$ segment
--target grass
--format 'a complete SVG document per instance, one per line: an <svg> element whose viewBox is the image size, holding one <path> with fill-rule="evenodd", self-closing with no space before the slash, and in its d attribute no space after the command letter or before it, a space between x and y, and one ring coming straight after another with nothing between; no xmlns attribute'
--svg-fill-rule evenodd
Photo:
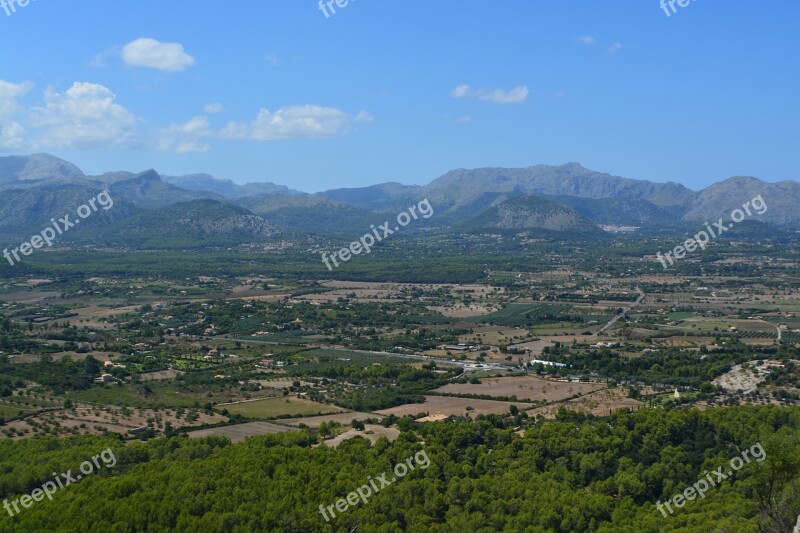
<svg viewBox="0 0 800 533"><path fill-rule="evenodd" d="M20 406L16 406L0 402L0 418L9 418L16 417L20 411L29 411L32 409L27 409Z"/></svg>
<svg viewBox="0 0 800 533"><path fill-rule="evenodd" d="M111 385L96 385L90 389L73 393L69 396L78 401L102 405L108 405L134 407L193 407L197 403L202 405L208 402L215 402L224 401L224 396L217 396L213 395L209 397L207 393L195 392L178 392L173 382L149 382L148 386L152 392L145 394L143 387Z"/></svg>
<svg viewBox="0 0 800 533"><path fill-rule="evenodd" d="M557 321L559 315L568 311L572 307L568 305L548 304L511 304L498 311L485 315L475 317L467 318L467 320L473 320L484 323L490 323L502 326L523 326Z"/></svg>
<svg viewBox="0 0 800 533"><path fill-rule="evenodd" d="M292 397L278 397L220 406L221 409L227 409L230 414L240 414L247 417L267 419L281 417L312 416L342 412L343 410L337 407L300 398Z"/></svg>
<svg viewBox="0 0 800 533"><path fill-rule="evenodd" d="M82 402L104 405L129 406L137 406L142 400L127 388L116 385L96 385L91 388L86 390L74 392L69 394L72 399Z"/></svg>
<svg viewBox="0 0 800 533"><path fill-rule="evenodd" d="M415 361L395 356L342 350L316 349L315 350L302 352L292 358L295 363L285 368L290 376L317 375L322 371L334 368L341 368L353 366L366 367L375 363L386 364L408 364Z"/></svg>

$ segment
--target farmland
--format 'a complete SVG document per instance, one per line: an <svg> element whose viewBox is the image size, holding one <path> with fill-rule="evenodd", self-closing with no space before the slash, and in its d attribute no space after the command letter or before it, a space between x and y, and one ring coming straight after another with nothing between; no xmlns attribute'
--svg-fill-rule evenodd
<svg viewBox="0 0 800 533"><path fill-rule="evenodd" d="M341 412L339 408L305 399L301 399L289 397L282 397L248 401L232 404L222 404L218 407L226 410L232 414L239 414L249 418L261 418L265 419L282 418L287 418L299 416L321 415L321 414Z"/></svg>
<svg viewBox="0 0 800 533"><path fill-rule="evenodd" d="M452 395L487 395L501 397L511 397L515 396L518 400L535 402L542 401L552 402L561 401L574 396L586 394L601 389L604 385L593 383L567 382L543 379L533 376L521 376L517 377L491 378L482 378L480 383L476 384L468 383L455 383L446 385L435 390L434 392Z"/></svg>
<svg viewBox="0 0 800 533"><path fill-rule="evenodd" d="M450 416L471 416L508 413L511 406L515 405L518 409L524 409L531 406L522 403L491 400L475 399L435 396L426 396L423 404L409 404L379 411L377 412L382 415L392 415L400 417L422 413L431 414L441 413Z"/></svg>

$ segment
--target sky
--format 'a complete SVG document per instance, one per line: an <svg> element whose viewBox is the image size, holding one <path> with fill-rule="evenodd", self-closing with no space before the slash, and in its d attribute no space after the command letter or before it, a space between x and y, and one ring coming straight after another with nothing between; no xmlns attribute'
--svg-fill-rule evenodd
<svg viewBox="0 0 800 533"><path fill-rule="evenodd" d="M800 3L792 1L698 0L662 8L657 0L494 0L350 0L345 7L319 5L318 0L280 0L213 2L205 0L31 0L25 6L0 2L0 156L47 152L75 163L88 174L154 169L168 176L204 172L240 183L270 181L308 192L392 181L423 185L452 169L580 163L587 168L629 178L679 182L696 190L731 176L748 175L768 181L797 180L800 163L800 33L796 31Z"/></svg>

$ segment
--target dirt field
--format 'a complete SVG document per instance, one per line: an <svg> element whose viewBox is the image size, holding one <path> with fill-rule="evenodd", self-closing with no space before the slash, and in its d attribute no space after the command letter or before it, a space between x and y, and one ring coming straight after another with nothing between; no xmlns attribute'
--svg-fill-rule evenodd
<svg viewBox="0 0 800 533"><path fill-rule="evenodd" d="M711 384L722 386L725 390L733 392L740 390L748 392L756 388L759 384L765 380L765 377L756 375L752 370L745 370L741 364L732 367L730 371L714 379Z"/></svg>
<svg viewBox="0 0 800 533"><path fill-rule="evenodd" d="M24 290L26 291L4 293L2 297L3 301L25 304L37 304L45 300L50 299L58 298L59 294L58 292L54 292L31 290L32 291Z"/></svg>
<svg viewBox="0 0 800 533"><path fill-rule="evenodd" d="M377 425L365 425L365 430L363 431L352 429L332 439L324 441L325 446L336 448L344 441L357 437L367 438L373 445L382 437L386 437L390 442L394 442L400 434L400 430L393 428L387 428Z"/></svg>
<svg viewBox="0 0 800 533"><path fill-rule="evenodd" d="M323 422L330 421L335 421L347 425L351 424L353 420L364 420L372 418L381 419L380 415L362 412L346 412L342 413L334 414L312 417L297 418L281 420L281 423L292 426L296 426L302 423L312 428L318 428Z"/></svg>
<svg viewBox="0 0 800 533"><path fill-rule="evenodd" d="M482 414L501 414L508 413L510 405L515 405L521 410L530 406L526 404L500 401L432 396L426 396L426 402L421 404L408 404L379 411L377 412L384 415L394 414L399 417L421 413L435 414L440 413L448 415L463 416L468 414L473 417ZM473 410L468 412L467 408L472 406Z"/></svg>
<svg viewBox="0 0 800 533"><path fill-rule="evenodd" d="M610 414L617 409L626 408L637 410L645 405L641 402L627 397L628 391L623 388L618 388L614 389L598 391L587 395L580 398L528 410L527 413L531 418L541 414L547 418L553 418L559 409L559 408L564 407L571 410L592 414L596 416L605 416Z"/></svg>
<svg viewBox="0 0 800 533"><path fill-rule="evenodd" d="M547 339L541 339L537 341L533 341L517 344L510 345L509 348L513 348L525 350L531 350L531 355L535 357L541 356L545 347L549 347L554 346L554 341Z"/></svg>
<svg viewBox="0 0 800 533"><path fill-rule="evenodd" d="M560 401L575 395L593 392L604 387L603 384L564 382L543 379L533 376L520 376L518 377L490 378L482 378L480 384L449 384L439 388L435 392L455 394L480 394L509 397L515 395L520 400L538 401L542 400L549 401Z"/></svg>
<svg viewBox="0 0 800 533"><path fill-rule="evenodd" d="M144 373L139 375L139 380L144 381L172 380L179 376L183 374L183 372L173 369L161 371L156 372Z"/></svg>
<svg viewBox="0 0 800 533"><path fill-rule="evenodd" d="M514 344L514 342L529 336L526 330L518 327L508 326L480 326L472 328L475 333L459 336L458 342L477 345L483 345ZM462 325L469 327L470 323L466 322Z"/></svg>
<svg viewBox="0 0 800 533"><path fill-rule="evenodd" d="M189 432L188 436L194 438L198 438L210 436L226 436L234 443L240 442L249 437L261 435L293 431L293 428L261 421L201 430Z"/></svg>
<svg viewBox="0 0 800 533"><path fill-rule="evenodd" d="M217 414L208 415L202 412L197 412L197 419L191 423L186 421L186 413L179 419L174 410L168 409L157 410L145 409L130 409L126 415L121 409L113 408L96 409L92 408L78 408L73 411L59 410L28 418L24 420L8 423L3 429L14 428L17 433L23 433L25 437L46 434L65 434L76 431L81 434L101 434L105 431L124 435L130 437L129 430L149 425L147 421L152 421L155 427L163 430L167 421L176 429L182 427L217 423L225 419ZM12 438L23 438L17 435ZM0 434L0 438L6 437Z"/></svg>
<svg viewBox="0 0 800 533"><path fill-rule="evenodd" d="M86 326L95 329L111 329L113 326L102 321L110 317L130 313L134 313L138 307L134 305L117 307L111 307L96 305L87 305L84 307L80 307L73 310L79 316L67 318L66 321L75 326L81 327ZM64 320L49 321L50 325Z"/></svg>
<svg viewBox="0 0 800 533"><path fill-rule="evenodd" d="M465 304L456 304L452 306L429 306L428 309L439 313L446 317L459 318L478 316L489 314L499 309L499 306L492 306L477 304L463 305Z"/></svg>

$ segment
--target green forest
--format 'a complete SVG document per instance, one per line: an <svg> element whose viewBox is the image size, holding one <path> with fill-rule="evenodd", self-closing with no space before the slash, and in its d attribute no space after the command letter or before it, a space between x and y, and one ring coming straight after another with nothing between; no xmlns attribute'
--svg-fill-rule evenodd
<svg viewBox="0 0 800 533"><path fill-rule="evenodd" d="M645 409L632 413L621 411L603 419L564 411L554 420L540 420L522 435L513 430L514 418L494 416L436 424L401 424L403 431L394 444L382 439L372 446L364 439L352 439L336 449L312 446L318 439L308 430L252 438L236 445L221 437L194 439L178 436L125 445L115 437L36 438L22 442L0 441L0 498L13 500L41 486L57 472L77 471L79 464L110 446L119 460L113 468L103 468L12 517L4 512L0 521L2 533L21 531L256 531L463 532L520 531L533 532L780 531L800 513L800 409L743 406L710 411ZM747 465L726 480L665 518L656 508L656 502L667 500L754 444L762 444L767 459ZM417 469L327 523L318 508L334 502L423 449L431 461L427 469Z"/></svg>

